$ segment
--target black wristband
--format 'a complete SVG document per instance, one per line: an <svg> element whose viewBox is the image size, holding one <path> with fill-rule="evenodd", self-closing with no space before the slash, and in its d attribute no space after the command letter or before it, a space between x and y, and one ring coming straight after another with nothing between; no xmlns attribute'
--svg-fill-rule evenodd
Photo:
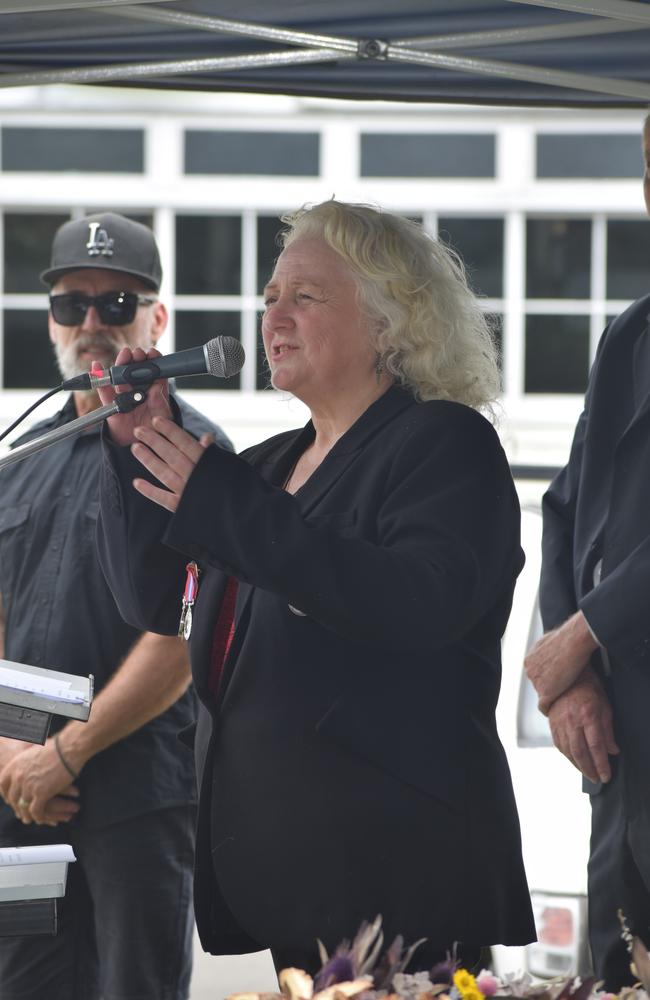
<svg viewBox="0 0 650 1000"><path fill-rule="evenodd" d="M54 744L61 763L73 780L77 780L80 776L74 770L66 759L61 749L59 742L59 735L58 733L54 735Z"/></svg>

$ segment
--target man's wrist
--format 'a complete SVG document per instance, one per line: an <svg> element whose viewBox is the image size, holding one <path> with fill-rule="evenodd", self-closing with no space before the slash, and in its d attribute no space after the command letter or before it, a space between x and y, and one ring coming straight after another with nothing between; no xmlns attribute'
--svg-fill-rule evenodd
<svg viewBox="0 0 650 1000"><path fill-rule="evenodd" d="M600 644L596 636L582 611L578 611L567 621L566 626L570 633L571 640L576 646L580 650L587 656L599 648Z"/></svg>
<svg viewBox="0 0 650 1000"><path fill-rule="evenodd" d="M70 723L54 736L52 742L59 761L71 777L71 781L76 780L92 754L86 753L83 747L83 734L77 731L84 723Z"/></svg>

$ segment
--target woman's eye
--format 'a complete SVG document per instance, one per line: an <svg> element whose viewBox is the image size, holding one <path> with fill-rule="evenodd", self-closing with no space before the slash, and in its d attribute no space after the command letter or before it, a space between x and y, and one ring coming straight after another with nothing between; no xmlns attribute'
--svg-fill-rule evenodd
<svg viewBox="0 0 650 1000"><path fill-rule="evenodd" d="M263 301L264 307L267 308L276 301L276 299L272 297L268 296Z"/></svg>

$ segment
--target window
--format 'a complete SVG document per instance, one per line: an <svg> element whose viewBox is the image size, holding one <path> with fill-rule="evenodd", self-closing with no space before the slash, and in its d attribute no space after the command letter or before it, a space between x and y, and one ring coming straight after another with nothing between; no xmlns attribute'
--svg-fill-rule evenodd
<svg viewBox="0 0 650 1000"><path fill-rule="evenodd" d="M537 175L539 179L564 178L591 178L595 179L616 178L636 178L642 175L643 167L639 133L621 134L544 134L537 135L536 151Z"/></svg>
<svg viewBox="0 0 650 1000"><path fill-rule="evenodd" d="M280 253L282 248L278 238L279 233L284 228L279 216L270 216L258 215L257 220L257 279L256 286L258 294L261 294L271 275L276 260Z"/></svg>
<svg viewBox="0 0 650 1000"><path fill-rule="evenodd" d="M216 295L239 294L241 290L241 216L199 216L179 215L176 219L176 293L190 295Z"/></svg>
<svg viewBox="0 0 650 1000"><path fill-rule="evenodd" d="M234 131L186 131L185 136L185 174L253 175L274 176L317 176L319 172L320 146L319 133L266 131L260 132Z"/></svg>
<svg viewBox="0 0 650 1000"><path fill-rule="evenodd" d="M4 291L10 293L45 293L47 287L41 283L38 275L49 266L51 245L55 234L60 225L69 220L69 215L61 215L55 214L41 215L25 213L5 213L4 218Z"/></svg>
<svg viewBox="0 0 650 1000"><path fill-rule="evenodd" d="M59 384L61 380L47 332L47 310L17 309L5 309L4 314L4 348L3 383L6 388L51 388Z"/></svg>
<svg viewBox="0 0 650 1000"><path fill-rule="evenodd" d="M528 219L526 229L526 295L530 298L546 298L550 299L571 298L575 299L590 298L591 248L591 224L589 220L558 219Z"/></svg>
<svg viewBox="0 0 650 1000"><path fill-rule="evenodd" d="M181 309L175 312L176 338L176 350L181 350L203 344L219 335L233 337L240 340L240 313L230 311L215 311L185 310ZM210 375L196 376L184 383L189 389L222 389L229 390L240 389L241 377L239 373L227 379L217 379Z"/></svg>
<svg viewBox="0 0 650 1000"><path fill-rule="evenodd" d="M91 173L142 173L144 168L144 132L138 129L52 128L3 127L1 131L2 167L4 171L40 172L49 171L60 172L67 171Z"/></svg>
<svg viewBox="0 0 650 1000"><path fill-rule="evenodd" d="M500 298L503 293L503 220L484 218L454 218L440 215L438 222L438 232L440 239L457 251L463 259L471 286L476 293L493 298Z"/></svg>
<svg viewBox="0 0 650 1000"><path fill-rule="evenodd" d="M633 300L646 294L650 289L650 225L647 220L622 221L618 220L609 220L607 224L607 297L611 299L626 299Z"/></svg>
<svg viewBox="0 0 650 1000"><path fill-rule="evenodd" d="M446 177L491 178L495 176L495 136L488 134L456 134L362 133L360 138L361 146L361 177Z"/></svg>
<svg viewBox="0 0 650 1000"><path fill-rule="evenodd" d="M585 316L561 315L528 315L526 319L525 334L525 393L556 393L583 394L586 388L589 368L589 318Z"/></svg>

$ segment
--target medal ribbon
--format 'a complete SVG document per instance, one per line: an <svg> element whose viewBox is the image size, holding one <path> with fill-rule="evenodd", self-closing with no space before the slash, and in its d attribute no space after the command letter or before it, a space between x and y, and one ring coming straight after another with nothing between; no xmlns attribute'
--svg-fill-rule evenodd
<svg viewBox="0 0 650 1000"><path fill-rule="evenodd" d="M198 589L198 567L196 562L192 561L186 565L187 574L184 593L183 602L190 605L194 603Z"/></svg>

